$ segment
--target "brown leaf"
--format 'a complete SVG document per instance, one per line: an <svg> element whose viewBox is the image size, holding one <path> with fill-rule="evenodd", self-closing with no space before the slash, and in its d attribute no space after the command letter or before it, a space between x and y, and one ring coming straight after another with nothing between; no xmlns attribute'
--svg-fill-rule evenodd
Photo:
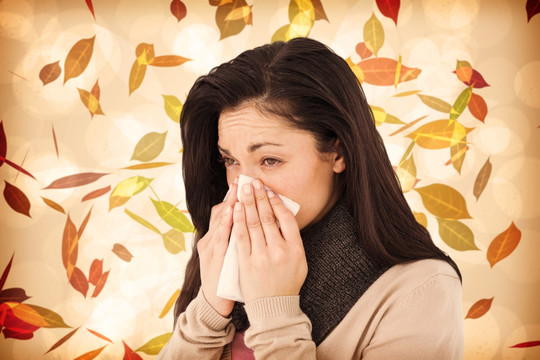
<svg viewBox="0 0 540 360"><path fill-rule="evenodd" d="M84 274L78 267L74 267L73 271L69 279L70 284L72 285L74 289L78 291L85 297L86 297L88 291L89 285L85 275Z"/></svg>
<svg viewBox="0 0 540 360"><path fill-rule="evenodd" d="M492 169L492 165L490 162L490 158L488 158L483 166L479 172L477 176L474 184L473 193L477 200L477 202L480 196L483 192L489 180L491 173Z"/></svg>
<svg viewBox="0 0 540 360"><path fill-rule="evenodd" d="M510 226L505 231L498 235L494 238L489 246L487 253L487 259L491 267L492 267L497 263L511 254L515 249L519 243L521 236L521 232L515 225L513 221Z"/></svg>
<svg viewBox="0 0 540 360"><path fill-rule="evenodd" d="M95 190L89 193L82 198L81 202L87 201L101 196L107 193L111 190L111 186L109 184L109 186Z"/></svg>
<svg viewBox="0 0 540 360"><path fill-rule="evenodd" d="M102 347L88 352L81 355L74 359L75 360L91 360L97 357L107 345L106 345Z"/></svg>
<svg viewBox="0 0 540 360"><path fill-rule="evenodd" d="M58 145L54 129L53 125L52 128L52 134L54 142L55 149L57 156L57 158L59 158L59 154Z"/></svg>
<svg viewBox="0 0 540 360"><path fill-rule="evenodd" d="M153 61L150 65L154 66L163 67L169 67L178 66L182 64L187 61L189 61L192 59L185 58L181 56L173 55L166 55L164 56L156 56Z"/></svg>
<svg viewBox="0 0 540 360"><path fill-rule="evenodd" d="M46 354L52 351L57 348L64 343L70 338L77 332L79 328L76 328L67 334L55 343L45 354Z"/></svg>
<svg viewBox="0 0 540 360"><path fill-rule="evenodd" d="M526 6L527 18L527 22L530 22L531 18L540 12L540 1L538 0L527 0Z"/></svg>
<svg viewBox="0 0 540 360"><path fill-rule="evenodd" d="M65 215L65 211L62 206L57 203L54 201L41 196L42 199L44 203L53 209L61 213L64 213Z"/></svg>
<svg viewBox="0 0 540 360"><path fill-rule="evenodd" d="M125 349L123 360L142 360L142 357L135 352L123 341L122 341L124 345L124 349Z"/></svg>
<svg viewBox="0 0 540 360"><path fill-rule="evenodd" d="M59 65L59 61L49 64L45 65L41 70L39 74L39 77L41 81L42 81L44 86L52 82L57 79L60 75L61 73L61 69Z"/></svg>
<svg viewBox="0 0 540 360"><path fill-rule="evenodd" d="M99 260L95 258L91 265L89 273L89 282L95 286L96 286L103 273L102 271L103 265L103 259Z"/></svg>
<svg viewBox="0 0 540 360"><path fill-rule="evenodd" d="M4 270L0 279L0 291L2 290L4 286L8 276L11 268L14 255L15 254L13 254L8 264Z"/></svg>
<svg viewBox="0 0 540 360"><path fill-rule="evenodd" d="M109 173L96 173L88 172L86 173L82 173L66 176L58 179L54 181L43 189L62 189L83 186L94 182Z"/></svg>
<svg viewBox="0 0 540 360"><path fill-rule="evenodd" d="M17 187L5 181L5 186L3 194L6 201L11 208L17 212L27 216L31 218L30 213L30 209L31 205L29 200L27 196Z"/></svg>
<svg viewBox="0 0 540 360"><path fill-rule="evenodd" d="M105 285L106 281L107 281L110 270L104 273L103 273L95 287L92 297L97 297L102 290Z"/></svg>
<svg viewBox="0 0 540 360"><path fill-rule="evenodd" d="M311 0L312 3L315 11L315 20L325 20L329 22L329 21L326 14L322 4L321 1L322 0Z"/></svg>
<svg viewBox="0 0 540 360"><path fill-rule="evenodd" d="M112 250L119 258L127 262L130 262L133 257L133 256L125 246L121 244L117 243L115 243Z"/></svg>
<svg viewBox="0 0 540 360"><path fill-rule="evenodd" d="M220 3L216 11L215 18L216 23L220 31L220 41L228 37L235 35L239 33L245 28L246 22L244 19L240 19L236 20L226 21L227 16L233 11L237 8L241 8L249 5L243 0L236 0L226 3Z"/></svg>
<svg viewBox="0 0 540 360"><path fill-rule="evenodd" d="M30 298L30 297L26 295L25 290L21 288L7 288L9 289L1 290L0 293L0 303L9 302L16 302L21 303Z"/></svg>
<svg viewBox="0 0 540 360"><path fill-rule="evenodd" d="M71 49L68 54L65 60L64 67L64 84L70 79L79 76L86 68L92 56L95 37L94 35L92 38L84 39L79 40Z"/></svg>
<svg viewBox="0 0 540 360"><path fill-rule="evenodd" d="M91 208L87 214L85 218L80 226L80 227L77 233L79 239L81 238L85 228L89 220L91 214L92 208Z"/></svg>
<svg viewBox="0 0 540 360"><path fill-rule="evenodd" d="M471 306L465 318L465 319L469 318L474 319L476 319L482 316L486 313L488 312L491 307L494 297L490 298L492 299L481 299Z"/></svg>
<svg viewBox="0 0 540 360"><path fill-rule="evenodd" d="M68 215L66 223L63 234L62 243L62 256L63 264L67 272L68 279L70 278L76 263L78 254L78 239L77 230L69 215Z"/></svg>
<svg viewBox="0 0 540 360"><path fill-rule="evenodd" d="M87 328L85 329L94 335L102 339L111 343L113 343L113 341L107 337L96 331Z"/></svg>
<svg viewBox="0 0 540 360"><path fill-rule="evenodd" d="M178 0L172 0L171 4L170 5L170 10L172 14L176 17L178 22L183 19L186 15L187 14L187 10L185 5L182 1Z"/></svg>

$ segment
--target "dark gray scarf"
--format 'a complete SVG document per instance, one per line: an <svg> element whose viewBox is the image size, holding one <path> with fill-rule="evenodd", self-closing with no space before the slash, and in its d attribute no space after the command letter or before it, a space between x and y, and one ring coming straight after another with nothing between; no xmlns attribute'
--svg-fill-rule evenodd
<svg viewBox="0 0 540 360"><path fill-rule="evenodd" d="M305 250L308 266L308 274L300 293L300 305L302 310L308 317L312 324L312 339L318 345L322 342L335 326L339 324L352 307L369 287L386 269L369 258L363 249L354 226L354 220L343 201L339 201L320 222L301 233ZM232 321L238 331L243 331L249 327L249 322L242 303L236 303L232 312Z"/></svg>

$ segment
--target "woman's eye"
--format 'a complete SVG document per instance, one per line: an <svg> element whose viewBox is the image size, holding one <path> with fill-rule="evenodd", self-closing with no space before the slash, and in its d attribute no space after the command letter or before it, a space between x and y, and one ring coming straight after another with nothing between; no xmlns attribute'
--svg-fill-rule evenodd
<svg viewBox="0 0 540 360"><path fill-rule="evenodd" d="M235 165L235 163L236 163L234 159L226 157L223 157L222 160L226 167L229 167Z"/></svg>
<svg viewBox="0 0 540 360"><path fill-rule="evenodd" d="M281 161L273 158L267 158L263 160L263 163L268 166L275 166L279 164L280 162Z"/></svg>

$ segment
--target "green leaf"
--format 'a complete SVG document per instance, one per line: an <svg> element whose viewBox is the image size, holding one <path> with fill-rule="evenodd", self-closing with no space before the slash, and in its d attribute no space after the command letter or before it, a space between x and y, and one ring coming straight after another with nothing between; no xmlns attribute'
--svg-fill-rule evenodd
<svg viewBox="0 0 540 360"><path fill-rule="evenodd" d="M154 159L162 152L164 145L167 132L163 133L151 132L142 137L138 142L134 150L131 160L138 160L144 162L150 161Z"/></svg>
<svg viewBox="0 0 540 360"><path fill-rule="evenodd" d="M448 103L445 101L435 97L427 95L417 94L417 95L421 100L424 104L435 110L445 113L450 113L452 106Z"/></svg>
<svg viewBox="0 0 540 360"><path fill-rule="evenodd" d="M172 332L168 333L166 333L153 338L146 343L135 351L138 352L143 352L149 355L156 355L160 352L164 345L168 342L172 335Z"/></svg>
<svg viewBox="0 0 540 360"><path fill-rule="evenodd" d="M368 48L370 50L377 56L378 52L383 45L385 38L384 31L382 25L373 12L372 15L368 21L364 24L363 32L364 42Z"/></svg>
<svg viewBox="0 0 540 360"><path fill-rule="evenodd" d="M185 244L185 237L183 232L174 228L167 232L162 235L163 242L165 247L168 252L172 254L176 254L182 251L186 251Z"/></svg>
<svg viewBox="0 0 540 360"><path fill-rule="evenodd" d="M161 232L154 226L152 224L141 217L137 215L130 211L127 208L123 211L134 220L156 233L161 235Z"/></svg>
<svg viewBox="0 0 540 360"><path fill-rule="evenodd" d="M193 232L194 228L192 224L188 218L176 207L172 204L168 202L151 199L156 210L161 218L169 225L175 229L179 230L183 232Z"/></svg>
<svg viewBox="0 0 540 360"><path fill-rule="evenodd" d="M439 234L444 242L452 248L459 251L475 250L479 250L474 241L474 235L470 228L463 223L457 220L451 220L447 219L437 218L439 226Z"/></svg>
<svg viewBox="0 0 540 360"><path fill-rule="evenodd" d="M112 192L109 199L109 211L116 207L120 206L124 204L133 196L141 192L149 186L153 179L140 176L135 176L124 180L119 183Z"/></svg>
<svg viewBox="0 0 540 360"><path fill-rule="evenodd" d="M469 87L462 91L462 92L458 97L452 106L450 113L450 119L456 120L463 112L467 106L470 100L472 92L472 87Z"/></svg>
<svg viewBox="0 0 540 360"><path fill-rule="evenodd" d="M164 100L164 108L166 113L171 120L177 123L181 122L180 121L180 116L183 106L183 105L178 98L172 95L162 95L162 96Z"/></svg>

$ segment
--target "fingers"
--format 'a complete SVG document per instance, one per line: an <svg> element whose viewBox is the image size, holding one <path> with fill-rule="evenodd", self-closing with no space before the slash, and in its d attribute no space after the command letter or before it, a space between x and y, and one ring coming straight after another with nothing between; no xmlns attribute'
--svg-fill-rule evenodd
<svg viewBox="0 0 540 360"><path fill-rule="evenodd" d="M245 218L245 226L241 227L247 229L247 233L251 242L251 251L255 252L263 249L266 245L265 235L263 230L257 207L258 204L255 198L254 190L263 191L261 181L256 180L251 184L245 184L242 189L241 198L244 210ZM255 188L251 185L254 185L258 188Z"/></svg>
<svg viewBox="0 0 540 360"><path fill-rule="evenodd" d="M267 244L269 244L273 241L278 240L283 240L273 211L269 201L268 194L275 194L270 190L266 191L259 180L255 180L253 183L254 191L256 202L259 218L264 234Z"/></svg>
<svg viewBox="0 0 540 360"><path fill-rule="evenodd" d="M275 214L276 218L280 225L282 237L287 241L301 241L299 234L299 230L298 225L294 216L292 212L288 209L285 206L281 199L275 193L270 190L268 193L268 198L274 214Z"/></svg>

